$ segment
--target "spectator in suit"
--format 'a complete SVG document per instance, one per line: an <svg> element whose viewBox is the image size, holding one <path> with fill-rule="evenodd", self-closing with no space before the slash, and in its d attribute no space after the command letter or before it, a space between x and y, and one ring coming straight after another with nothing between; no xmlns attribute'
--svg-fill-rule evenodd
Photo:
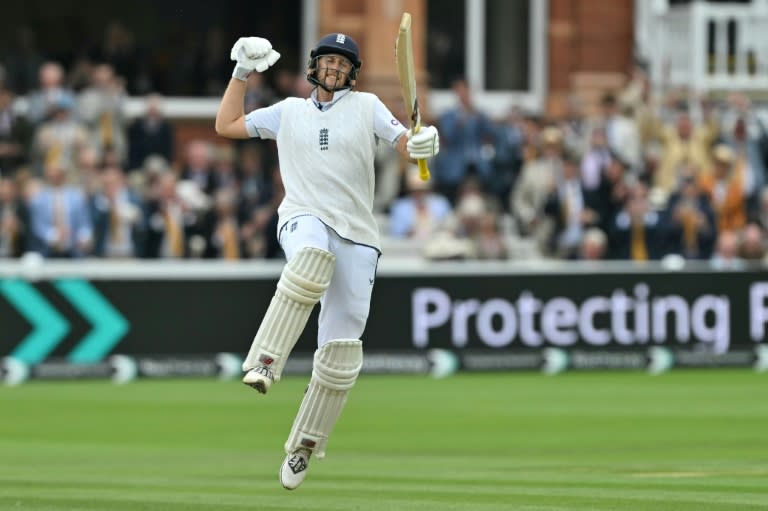
<svg viewBox="0 0 768 511"><path fill-rule="evenodd" d="M640 172L641 162L640 134L633 114L631 105L621 104L614 94L606 92L601 99L600 104L601 109L599 117L593 123L593 128L598 127L604 131L607 145L611 152L615 154L627 163L632 172L636 174Z"/></svg>
<svg viewBox="0 0 768 511"><path fill-rule="evenodd" d="M768 231L768 185L760 191L756 209L752 214L750 220L751 222L756 223L761 226L764 231Z"/></svg>
<svg viewBox="0 0 768 511"><path fill-rule="evenodd" d="M623 209L629 193L629 182L631 178L628 173L628 167L626 163L613 156L602 171L600 181L597 189L589 191L585 187L585 198L587 205L597 214L596 223L605 233L611 232L616 215Z"/></svg>
<svg viewBox="0 0 768 511"><path fill-rule="evenodd" d="M94 255L106 258L131 258L140 256L143 231L141 229L144 223L142 215L142 204L139 198L125 185L125 177L122 170L116 167L106 167L100 175L100 190L91 198L91 208L94 226Z"/></svg>
<svg viewBox="0 0 768 511"><path fill-rule="evenodd" d="M670 197L664 216L667 226L670 245L670 252L682 255L685 259L702 260L707 260L712 257L717 231L715 216L708 197L699 187L696 178L689 176L683 180L681 188Z"/></svg>
<svg viewBox="0 0 768 511"><path fill-rule="evenodd" d="M181 172L180 180L187 180L192 181L207 195L212 196L218 185L216 181L216 176L213 170L213 160L212 145L208 141L197 139L189 142L185 151L185 162Z"/></svg>
<svg viewBox="0 0 768 511"><path fill-rule="evenodd" d="M705 171L711 167L711 147L719 134L719 126L714 118L709 118L705 123L695 126L688 112L684 111L678 111L673 125L657 123L655 133L656 138L660 140L662 145L661 158L652 177L652 184L667 197L679 186L680 179L684 177L685 171L689 166Z"/></svg>
<svg viewBox="0 0 768 511"><path fill-rule="evenodd" d="M247 143L242 145L238 157L238 168L240 176L239 203L239 217L241 222L247 222L255 210L268 203L271 199L273 194L272 185L264 155L264 144Z"/></svg>
<svg viewBox="0 0 768 511"><path fill-rule="evenodd" d="M89 85L78 96L78 112L80 120L85 123L89 131L91 144L103 154L114 152L118 165L124 165L127 157L127 138L123 110L126 97L121 78L115 75L114 69L109 64L98 64L91 71Z"/></svg>
<svg viewBox="0 0 768 511"><path fill-rule="evenodd" d="M477 110L471 99L469 87L464 79L457 79L451 85L458 103L455 108L445 112L438 120L441 136L441 150L434 163L433 170L436 190L454 203L458 188L468 174L475 173L484 181L489 178L492 170L492 151L484 151L484 146L492 147L496 137L493 123L485 114Z"/></svg>
<svg viewBox="0 0 768 511"><path fill-rule="evenodd" d="M188 256L188 245L189 231L186 227L187 223L187 208L177 193L177 177L170 171L159 175L150 192L151 197L146 203L144 218L145 222L144 230L146 234L145 245L142 255L146 258L167 258L180 259Z"/></svg>
<svg viewBox="0 0 768 511"><path fill-rule="evenodd" d="M10 89L21 95L25 95L38 85L40 67L44 62L44 58L37 43L36 36L38 31L26 25L18 25L14 23L13 34L3 34L11 37L11 42L3 49L4 56L3 65L7 72L6 83Z"/></svg>
<svg viewBox="0 0 768 511"><path fill-rule="evenodd" d="M238 260L243 258L244 250L240 222L237 215L237 195L235 190L231 188L220 188L215 192L213 200L213 207L204 218L202 230L206 241L206 247L203 257L229 260Z"/></svg>
<svg viewBox="0 0 768 511"><path fill-rule="evenodd" d="M747 222L747 199L745 191L745 168L736 161L734 151L725 144L719 144L712 149L713 170L703 175L700 180L700 186L708 197L716 212L718 231L739 231Z"/></svg>
<svg viewBox="0 0 768 511"><path fill-rule="evenodd" d="M63 66L57 62L51 61L47 61L40 66L38 73L38 88L32 91L27 94L28 109L25 116L34 127L47 120L50 116L60 105L60 98L63 96L73 97L73 92L64 85L65 72Z"/></svg>
<svg viewBox="0 0 768 511"><path fill-rule="evenodd" d="M588 207L584 189L580 178L579 161L575 155L568 154L563 158L562 175L550 194L544 206L544 213L552 219L554 226L549 252L560 258L572 259L577 256L585 229L596 222L597 214Z"/></svg>
<svg viewBox="0 0 768 511"><path fill-rule="evenodd" d="M563 155L563 146L562 133L558 128L549 126L540 132L539 146L542 150L539 156L526 162L523 166L520 176L511 192L510 209L518 224L521 235L534 237L537 241L542 252L547 250L554 226L551 221L544 214L544 208L547 199L562 175Z"/></svg>
<svg viewBox="0 0 768 511"><path fill-rule="evenodd" d="M284 258L283 251L278 241L277 233L279 216L277 210L285 195L279 168L276 164L271 171L271 182L269 195L264 197L264 201L253 207L241 223L241 233L244 245L245 257L250 258L262 258L275 259Z"/></svg>
<svg viewBox="0 0 768 511"><path fill-rule="evenodd" d="M0 258L18 258L26 252L29 227L29 222L27 206L19 195L17 185L13 179L6 177L0 177Z"/></svg>
<svg viewBox="0 0 768 511"><path fill-rule="evenodd" d="M451 215L451 205L447 198L431 190L431 185L429 181L422 181L418 175L418 170L412 163L407 170L406 185L407 195L397 200L392 204L390 216L390 235L399 238L409 238L423 240L429 239Z"/></svg>
<svg viewBox="0 0 768 511"><path fill-rule="evenodd" d="M664 254L664 243L663 236L664 228L661 217L657 212L651 209L648 198L648 188L642 183L636 182L629 191L629 196L624 208L616 217L612 226L612 232L609 238L615 243L612 252L613 258L641 262L660 259Z"/></svg>
<svg viewBox="0 0 768 511"><path fill-rule="evenodd" d="M149 78L144 67L149 60L142 50L136 43L136 38L134 33L120 21L112 20L106 24L101 45L93 56L93 61L106 63L115 70L116 74L127 79L126 86L127 92L133 95L147 92Z"/></svg>
<svg viewBox="0 0 768 511"><path fill-rule="evenodd" d="M218 144L213 147L213 163L214 181L217 187L216 190L224 188L230 189L237 197L240 186L240 181L236 166L236 162L237 156L234 144Z"/></svg>
<svg viewBox="0 0 768 511"><path fill-rule="evenodd" d="M563 134L565 150L582 157L589 145L590 133L590 124L584 113L584 106L582 98L576 94L572 94L567 98L566 107L566 111L562 119L558 122L558 126Z"/></svg>
<svg viewBox="0 0 768 511"><path fill-rule="evenodd" d="M31 127L25 118L16 114L13 108L15 97L13 91L0 84L0 175L11 176L15 174L16 169L26 162L30 145L32 132Z"/></svg>
<svg viewBox="0 0 768 511"><path fill-rule="evenodd" d="M69 170L75 165L78 151L87 145L89 140L89 135L85 126L76 118L74 97L66 93L62 93L53 107L51 116L49 120L39 125L34 132L31 157L33 168L38 175L43 173L44 169L53 166L57 166Z"/></svg>
<svg viewBox="0 0 768 511"><path fill-rule="evenodd" d="M517 108L511 108L507 116L497 125L494 151L493 170L486 182L488 192L493 194L504 206L508 206L507 198L519 174L523 164L523 151L525 143L525 131L523 113Z"/></svg>
<svg viewBox="0 0 768 511"><path fill-rule="evenodd" d="M744 168L744 190L747 197L750 212L754 211L758 206L760 192L766 184L766 168L765 151L768 147L768 132L759 116L753 112L749 98L742 94L734 94L729 99L732 111L735 115L732 125L723 130L722 140L733 149L736 161L735 166Z"/></svg>
<svg viewBox="0 0 768 511"><path fill-rule="evenodd" d="M66 184L66 172L63 166L54 162L46 166L45 173L46 182L43 187L31 197L29 206L32 235L29 249L47 258L79 258L89 254L93 244L93 228L87 199L83 189Z"/></svg>
<svg viewBox="0 0 768 511"><path fill-rule="evenodd" d="M580 163L580 170L581 178L584 188L588 192L593 192L600 187L603 176L604 169L610 165L613 155L608 145L604 127L600 126L596 126L592 131L589 145L584 153Z"/></svg>
<svg viewBox="0 0 768 511"><path fill-rule="evenodd" d="M160 155L167 161L173 161L174 155L174 141L175 131L173 126L166 118L163 110L162 97L158 94L150 94L145 97L146 110L143 116L136 119L128 126L128 142L129 148L128 169L140 169L149 155Z"/></svg>

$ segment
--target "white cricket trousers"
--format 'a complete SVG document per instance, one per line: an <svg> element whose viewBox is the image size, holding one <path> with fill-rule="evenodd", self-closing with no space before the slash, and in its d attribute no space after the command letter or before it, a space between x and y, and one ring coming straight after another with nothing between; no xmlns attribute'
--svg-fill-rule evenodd
<svg viewBox="0 0 768 511"><path fill-rule="evenodd" d="M288 261L302 248L313 247L332 253L336 258L335 267L329 286L320 301L319 325L317 343L319 348L329 341L336 339L361 339L367 321L379 255L378 251L371 247L357 244L343 238L317 218L310 215L301 215L288 220L279 230L278 239Z"/></svg>

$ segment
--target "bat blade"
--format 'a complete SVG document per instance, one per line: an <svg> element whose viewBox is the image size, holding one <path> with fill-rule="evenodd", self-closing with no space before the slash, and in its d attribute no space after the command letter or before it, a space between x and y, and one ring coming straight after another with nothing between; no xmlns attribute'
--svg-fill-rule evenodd
<svg viewBox="0 0 768 511"><path fill-rule="evenodd" d="M413 133L418 133L421 127L421 121L416 86L416 78L413 57L411 23L411 15L406 12L402 15L395 51L402 96L405 104L410 123L410 127ZM417 160L419 168L419 173L422 180L428 180L430 175L426 160Z"/></svg>

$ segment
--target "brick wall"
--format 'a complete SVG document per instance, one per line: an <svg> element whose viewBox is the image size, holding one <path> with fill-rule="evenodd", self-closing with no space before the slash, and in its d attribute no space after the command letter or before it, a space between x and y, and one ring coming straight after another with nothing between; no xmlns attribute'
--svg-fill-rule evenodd
<svg viewBox="0 0 768 511"><path fill-rule="evenodd" d="M546 108L549 115L557 116L564 112L567 98L570 93L576 93L584 102L590 112L600 95L607 90L615 90L623 85L632 61L634 21L634 0L550 0L549 39L549 88Z"/></svg>

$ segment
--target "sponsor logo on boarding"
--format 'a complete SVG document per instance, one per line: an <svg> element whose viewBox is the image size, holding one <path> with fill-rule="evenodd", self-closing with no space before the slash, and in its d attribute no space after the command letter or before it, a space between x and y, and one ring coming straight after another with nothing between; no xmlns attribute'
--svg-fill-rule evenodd
<svg viewBox="0 0 768 511"><path fill-rule="evenodd" d="M651 285L641 282L628 289L619 288L577 300L564 296L543 297L524 289L517 297L455 298L446 290L435 287L416 288L411 295L412 327L412 342L416 348L426 348L442 335L448 334L452 347L461 348L478 341L482 345L494 348L513 346L537 347L548 346L566 347L581 344L598 347L610 346L655 345L669 343L698 345L710 352L720 354L728 352L731 344L732 298L725 294L702 294L688 297L675 293L655 293ZM768 282L756 282L750 287L748 296L750 333L753 341L761 342L768 333Z"/></svg>

